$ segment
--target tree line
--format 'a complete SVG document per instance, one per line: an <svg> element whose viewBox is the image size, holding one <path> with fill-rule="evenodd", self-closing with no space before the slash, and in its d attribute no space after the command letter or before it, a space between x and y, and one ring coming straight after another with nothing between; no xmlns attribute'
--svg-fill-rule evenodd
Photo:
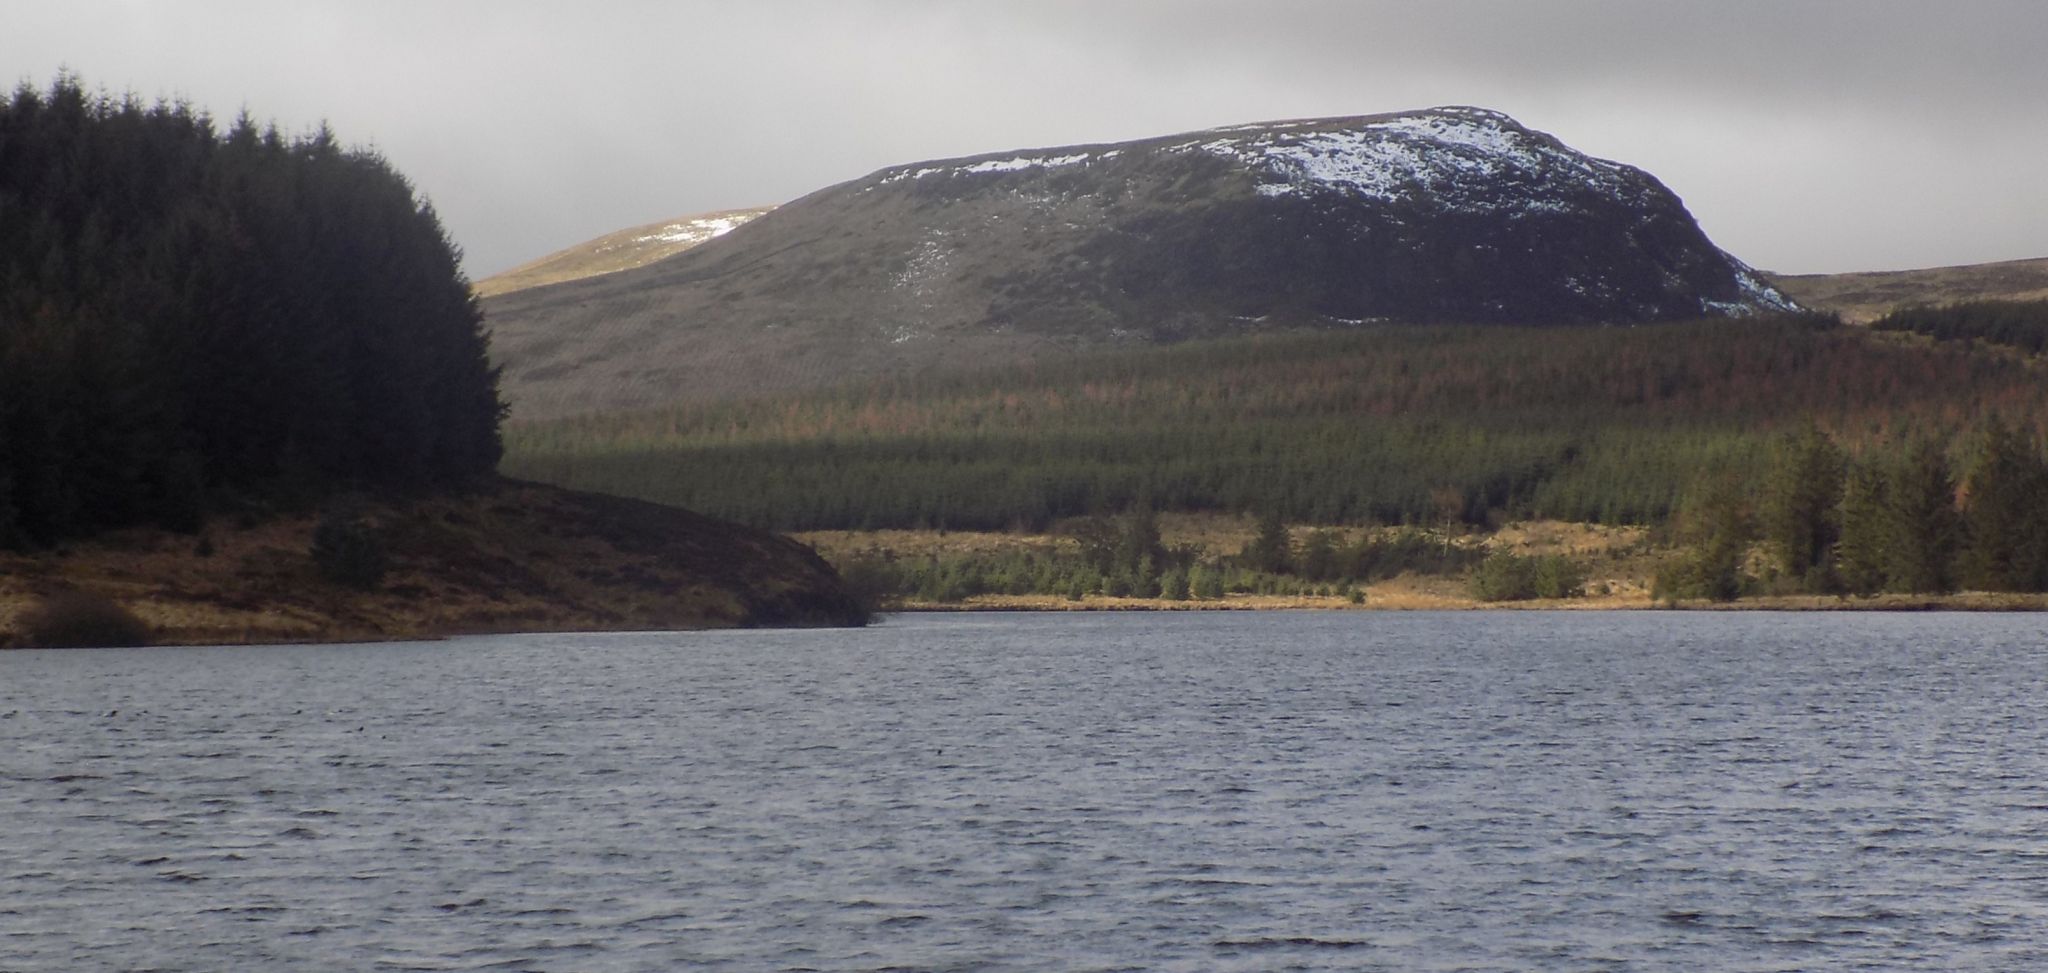
<svg viewBox="0 0 2048 973"><path fill-rule="evenodd" d="M2048 416L2048 386L2024 363L1955 346L1921 346L1886 340L1822 317L1788 316L1633 328L1394 326L1222 340L1085 355L971 372L884 378L795 398L710 404L510 426L506 471L532 479L684 506L762 526L786 530L908 528L1041 530L1064 519L1134 510L1280 514L1295 524L1426 524L1536 518L1615 524L1663 524L1682 506L1702 469L1760 478L1773 435L1806 422L1820 423L1852 447L1965 433L1999 413L2037 433Z"/></svg>
<svg viewBox="0 0 2048 973"><path fill-rule="evenodd" d="M1656 580L1659 595L1726 600L1754 590L1799 591L1824 594L1945 593L1963 589L1999 592L2048 592L2048 462L2037 442L1995 417L1963 447L1960 463L1932 439L1851 455L1816 426L1783 437L1775 444L1768 472L1757 485L1726 477L1704 480L1681 513L1676 526L1690 551ZM1752 551L1762 550L1762 563L1753 563Z"/></svg>
<svg viewBox="0 0 2048 973"><path fill-rule="evenodd" d="M1917 305L1894 310L1871 324L1875 330L1923 334L1942 341L1974 341L2013 348L2031 354L2048 353L2048 301L1980 300L1941 305Z"/></svg>
<svg viewBox="0 0 2048 973"><path fill-rule="evenodd" d="M1077 600L1091 596L1187 601L1221 599L1233 594L1364 598L1361 585L1408 573L1457 574L1481 563L1488 556L1474 540L1416 528L1358 532L1354 538L1330 529L1297 529L1272 513L1260 518L1254 537L1235 553L1207 551L1194 544L1164 545L1151 508L1141 506L1116 517L1085 517L1061 525L1058 542L1023 545L1001 551L907 557L870 554L844 558L837 565L850 584L873 603L884 605L904 600L945 603L983 595L1047 595ZM1502 595L1509 597L1566 597L1573 592Z"/></svg>
<svg viewBox="0 0 2048 973"><path fill-rule="evenodd" d="M224 129L190 105L94 93L66 74L44 89L24 84L0 107L0 545L40 545L131 523L190 528L225 497L319 496L339 488L431 488L493 470L501 453L497 375L487 360L482 315L459 268L459 256L429 204L377 152L343 146L328 128L290 137L243 114Z"/></svg>

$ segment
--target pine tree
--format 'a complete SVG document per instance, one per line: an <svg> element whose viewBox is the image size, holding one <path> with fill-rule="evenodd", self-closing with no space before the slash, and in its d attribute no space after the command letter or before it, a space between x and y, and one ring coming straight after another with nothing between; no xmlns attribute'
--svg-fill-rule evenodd
<svg viewBox="0 0 2048 973"><path fill-rule="evenodd" d="M1910 448L1891 470L1883 509L1887 547L1886 570L1888 590L1915 593L1945 593L1955 590L1954 563L1960 529L1955 509L1955 488L1945 455L1934 443L1923 441Z"/></svg>
<svg viewBox="0 0 2048 973"><path fill-rule="evenodd" d="M1253 570L1273 574L1285 573L1290 569L1293 561L1290 532L1277 511L1268 511L1259 521L1255 538L1241 551L1240 558L1245 566Z"/></svg>
<svg viewBox="0 0 2048 973"><path fill-rule="evenodd" d="M1327 530L1316 530L1309 533L1304 541L1298 557L1298 573L1304 578L1315 581L1335 580L1338 542L1339 538L1334 532Z"/></svg>
<svg viewBox="0 0 2048 973"><path fill-rule="evenodd" d="M1885 479L1880 471L1866 465L1857 465L1848 470L1838 512L1840 532L1836 556L1836 573L1842 588L1849 593L1865 596L1876 594L1887 586L1887 567L1889 563Z"/></svg>
<svg viewBox="0 0 2048 973"><path fill-rule="evenodd" d="M1957 565L1957 580L1969 588L1994 591L2042 591L2048 566L2044 560L2044 543L2048 543L2048 507L2048 471L2038 454L2001 420L1994 419L1981 434L1978 453L1962 481L1966 502L1962 516L1962 546Z"/></svg>
<svg viewBox="0 0 2048 973"><path fill-rule="evenodd" d="M1781 572L1798 580L1809 592L1832 588L1834 551L1840 536L1840 504L1843 488L1844 462L1839 448L1816 427L1809 425L1804 431L1786 437L1777 444L1765 487L1759 527Z"/></svg>
<svg viewBox="0 0 2048 973"><path fill-rule="evenodd" d="M1163 560L1165 555L1156 517L1149 506L1141 505L1124 516L1116 541L1114 567L1133 573L1137 579L1149 581L1154 575L1152 567Z"/></svg>
<svg viewBox="0 0 2048 973"><path fill-rule="evenodd" d="M1695 488L1682 507L1678 520L1679 534L1690 550L1658 574L1653 582L1653 597L1731 601L1740 595L1744 584L1743 563L1754 527L1739 482L1724 475Z"/></svg>

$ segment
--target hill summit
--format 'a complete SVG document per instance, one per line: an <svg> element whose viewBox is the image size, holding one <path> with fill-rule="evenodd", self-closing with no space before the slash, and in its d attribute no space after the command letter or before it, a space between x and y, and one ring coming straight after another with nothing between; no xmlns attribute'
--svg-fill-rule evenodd
<svg viewBox="0 0 2048 973"><path fill-rule="evenodd" d="M891 167L791 202L716 240L635 270L497 296L487 303L508 396L520 418L798 389L878 373L1022 357L1106 342L1163 341L1281 327L1334 326L1372 321L1544 324L1652 322L1785 309L1793 304L1746 265L1713 246L1672 191L1640 169L1590 157L1490 109L1451 107L1404 113L1244 125L1132 142L1017 151Z"/></svg>

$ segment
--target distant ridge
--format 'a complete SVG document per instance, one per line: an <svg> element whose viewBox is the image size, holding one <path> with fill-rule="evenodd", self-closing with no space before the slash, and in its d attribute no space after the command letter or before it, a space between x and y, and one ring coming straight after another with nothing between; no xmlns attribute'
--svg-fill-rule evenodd
<svg viewBox="0 0 2048 973"><path fill-rule="evenodd" d="M714 239L768 212L773 206L711 212L626 229L552 253L477 282L474 290L484 297L628 270L674 255Z"/></svg>
<svg viewBox="0 0 2048 973"><path fill-rule="evenodd" d="M1849 273L1828 275L1772 275L1771 282L1805 306L1840 313L1846 320L1865 324L1896 308L1916 304L1944 304L1970 300L2048 300L2048 257L1981 264L1898 271Z"/></svg>
<svg viewBox="0 0 2048 973"><path fill-rule="evenodd" d="M1162 341L1289 327L1340 327L1374 320L1532 324L1672 321L1791 308L1792 302L1746 265L1713 246L1675 195L1643 170L1586 156L1495 111L1458 107L1384 115L1253 124L1123 143L1018 151L891 167L790 203L713 242L626 271L494 295L486 305L515 418L532 418L774 393L875 375L1073 352L1102 344Z"/></svg>

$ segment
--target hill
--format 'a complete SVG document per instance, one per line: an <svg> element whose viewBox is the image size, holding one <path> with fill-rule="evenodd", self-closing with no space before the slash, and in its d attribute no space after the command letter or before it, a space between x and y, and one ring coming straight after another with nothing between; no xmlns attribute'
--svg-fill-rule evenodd
<svg viewBox="0 0 2048 973"><path fill-rule="evenodd" d="M1784 308L1790 303L1744 265L1712 246L1674 195L1644 171L1583 155L1494 111L1449 108L1399 114L1258 124L1124 143L1022 151L893 167L794 201L713 242L634 270L495 295L485 304L514 417L537 418L806 389L867 377L1044 357L1117 344L1160 342L1298 327L1349 327L1375 320L1532 324L1660 322Z"/></svg>
<svg viewBox="0 0 2048 973"><path fill-rule="evenodd" d="M1760 272L1766 282L1805 308L1839 314L1852 323L1868 323L1898 308L1917 305L1937 305L1976 300L2048 300L2048 258L1896 271L1796 275ZM698 227L720 228L736 217L752 218L769 212L773 206L686 217L613 233L570 247L477 283L479 294L490 296L640 267L717 237L697 231Z"/></svg>
<svg viewBox="0 0 2048 973"><path fill-rule="evenodd" d="M618 231L542 257L477 282L474 289L479 296L486 297L637 268L713 240L770 211L773 206L699 214Z"/></svg>
<svg viewBox="0 0 2048 973"><path fill-rule="evenodd" d="M767 625L853 625L866 617L835 574L806 547L777 536L668 507L511 481L496 481L475 490L432 497L365 502L361 511L387 550L388 570L375 590L360 590L323 579L309 553L318 518L312 511L215 518L194 535L144 529L118 531L68 545L62 552L0 553L0 647L21 636L21 615L40 596L77 589L114 599L140 616L160 643L206 643L375 640L508 631L658 630Z"/></svg>
<svg viewBox="0 0 2048 973"><path fill-rule="evenodd" d="M1868 323L1900 307L1916 305L1939 305L1978 300L2048 300L2048 258L1901 271L1849 273L1830 275L1782 275L1770 277L1772 283L1805 307L1836 312L1851 322Z"/></svg>

